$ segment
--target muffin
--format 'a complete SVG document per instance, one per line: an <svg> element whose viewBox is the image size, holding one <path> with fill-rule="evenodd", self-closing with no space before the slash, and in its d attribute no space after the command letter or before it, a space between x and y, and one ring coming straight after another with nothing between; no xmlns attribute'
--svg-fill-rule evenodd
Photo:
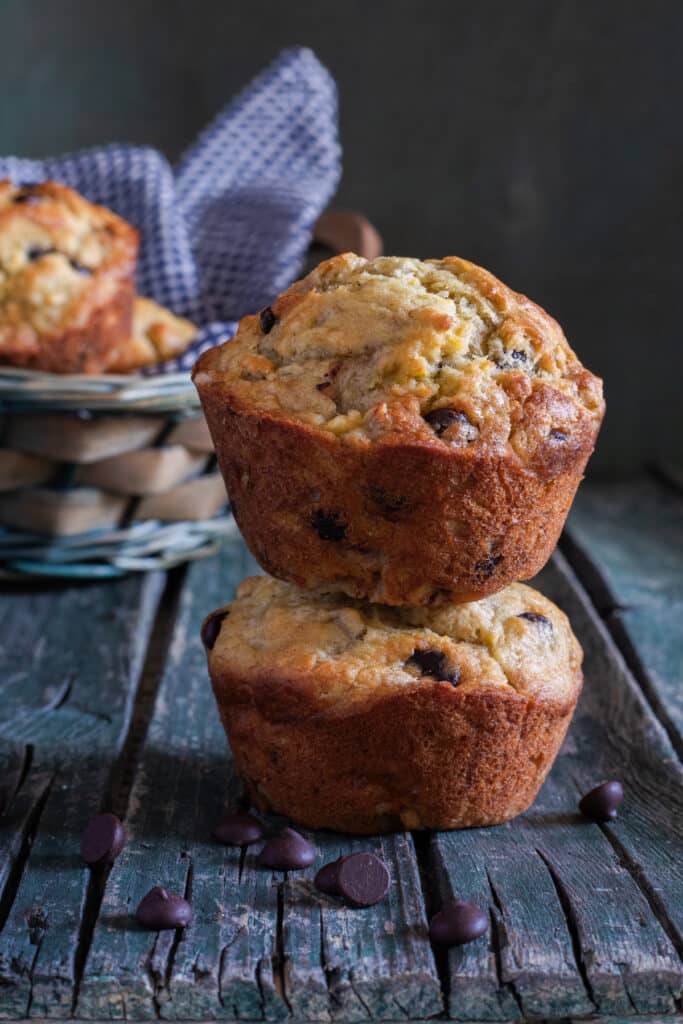
<svg viewBox="0 0 683 1024"><path fill-rule="evenodd" d="M111 368L131 334L138 239L136 230L106 208L92 204L70 188L53 182L20 187L3 180L0 184L0 363L59 373L101 373Z"/></svg>
<svg viewBox="0 0 683 1024"><path fill-rule="evenodd" d="M254 802L262 809L279 812L308 827L370 834L402 828L448 829L496 824L519 814L532 803L562 743L581 688L582 651L563 613L535 590L518 583L476 603L411 609L374 605L339 595L314 595L271 577L252 577L241 584L235 601L206 618L202 631L215 695L237 768Z"/></svg>
<svg viewBox="0 0 683 1024"><path fill-rule="evenodd" d="M580 365L557 323L530 300L517 294L481 268L456 257L424 261L387 257L370 260L347 253L325 262L259 314L242 320L235 339L202 355L193 372L238 525L257 560L271 574L320 592L340 590L351 596L392 605L475 601L541 569L554 547L595 441L604 411L600 381Z"/></svg>
<svg viewBox="0 0 683 1024"><path fill-rule="evenodd" d="M126 373L139 368L172 359L184 352L197 335L197 328L191 321L177 316L167 309L148 298L137 296L134 302L132 332L125 345L119 348L116 359L109 367L109 373Z"/></svg>

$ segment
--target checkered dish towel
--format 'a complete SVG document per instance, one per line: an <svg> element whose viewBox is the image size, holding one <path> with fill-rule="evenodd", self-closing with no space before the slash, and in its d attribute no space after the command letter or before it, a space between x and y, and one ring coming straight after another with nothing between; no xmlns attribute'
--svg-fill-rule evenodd
<svg viewBox="0 0 683 1024"><path fill-rule="evenodd" d="M137 275L137 290L202 325L197 340L181 357L146 371L153 374L188 370L202 351L233 335L238 318L267 304L295 278L304 256L315 221L336 190L340 174L336 89L333 79L309 49L287 49L215 118L173 168L157 150L129 145L110 145L44 161L0 157L0 177L27 184L51 178L72 186L93 201L108 206L141 230L141 246Z"/></svg>

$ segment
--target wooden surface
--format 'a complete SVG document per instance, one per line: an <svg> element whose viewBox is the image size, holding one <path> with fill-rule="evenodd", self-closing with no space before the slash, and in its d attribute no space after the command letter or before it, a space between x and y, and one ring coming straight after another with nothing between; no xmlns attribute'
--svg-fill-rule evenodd
<svg viewBox="0 0 683 1024"><path fill-rule="evenodd" d="M356 841L325 832L312 835L322 863L352 849L376 849L390 865L393 881L389 899L369 910L344 910L312 889L313 869L288 875L256 869L255 854L217 846L209 838L211 825L241 793L212 700L198 630L205 612L229 599L237 582L255 566L237 540L216 560L196 563L187 570L77 587L9 590L0 596L3 667L0 728L0 1018L355 1021L444 1019L499 1022L526 1019L672 1020L683 1011L683 802L681 666L683 499L670 484L650 478L611 487L583 486L561 549L538 579L539 587L566 610L585 649L586 683L578 711L558 761L533 808L513 823L493 828L442 834L419 833ZM426 921L444 899L455 894L489 908L491 936L446 954L431 950ZM97 808L113 809L125 818L130 841L109 875L86 870L78 855L79 833ZM131 910L154 883L189 894L196 921L183 935L144 932L131 919ZM589 824L575 812L579 794L610 776L623 779L627 795L616 823Z"/></svg>

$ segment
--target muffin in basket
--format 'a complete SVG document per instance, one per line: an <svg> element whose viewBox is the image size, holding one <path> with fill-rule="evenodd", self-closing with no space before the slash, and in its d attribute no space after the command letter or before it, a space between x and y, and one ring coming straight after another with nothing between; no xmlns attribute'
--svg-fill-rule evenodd
<svg viewBox="0 0 683 1024"><path fill-rule="evenodd" d="M600 381L581 365L556 322L530 300L512 291L485 270L456 257L427 261L388 257L369 260L347 253L323 263L259 314L244 318L233 341L203 354L193 371L237 522L251 550L266 571L311 590L344 592L351 596L392 605L474 601L539 571L554 548L605 413Z"/></svg>
<svg viewBox="0 0 683 1024"><path fill-rule="evenodd" d="M53 182L20 187L6 181L0 182L0 363L59 373L102 373L117 362L119 351L131 337L138 238L136 229L107 209L91 203L69 187Z"/></svg>
<svg viewBox="0 0 683 1024"><path fill-rule="evenodd" d="M236 601L206 618L202 632L215 694L237 767L256 805L280 812L309 827L361 833L425 827L443 829L495 824L515 816L531 804L561 745L580 692L582 651L563 613L532 588L515 583L495 595L470 604L410 609L373 605L339 595L313 595L270 577L253 577L240 584Z"/></svg>

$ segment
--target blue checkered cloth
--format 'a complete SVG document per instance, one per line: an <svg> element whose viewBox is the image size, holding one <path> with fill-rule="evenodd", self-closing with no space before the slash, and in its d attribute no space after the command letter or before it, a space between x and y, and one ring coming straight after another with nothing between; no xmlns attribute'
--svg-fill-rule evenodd
<svg viewBox="0 0 683 1024"><path fill-rule="evenodd" d="M233 335L239 317L265 306L296 277L309 243L313 224L336 190L340 174L340 149L337 132L337 100L334 80L309 49L287 49L211 122L174 168L157 150L129 145L110 145L44 161L0 157L0 177L31 184L49 178L69 184L92 201L108 206L141 230L141 246L137 275L137 289L202 327L195 343L180 357L146 372L154 374L188 370L202 351Z"/></svg>

